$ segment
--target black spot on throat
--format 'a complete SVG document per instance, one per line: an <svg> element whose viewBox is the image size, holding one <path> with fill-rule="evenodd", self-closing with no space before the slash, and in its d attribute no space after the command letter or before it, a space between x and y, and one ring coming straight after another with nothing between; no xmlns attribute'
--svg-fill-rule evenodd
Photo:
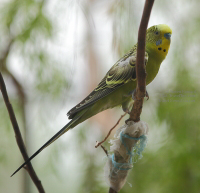
<svg viewBox="0 0 200 193"><path fill-rule="evenodd" d="M166 49L162 50L165 52L166 52Z"/></svg>
<svg viewBox="0 0 200 193"><path fill-rule="evenodd" d="M162 50L161 46L160 48L159 46L158 50Z"/></svg>

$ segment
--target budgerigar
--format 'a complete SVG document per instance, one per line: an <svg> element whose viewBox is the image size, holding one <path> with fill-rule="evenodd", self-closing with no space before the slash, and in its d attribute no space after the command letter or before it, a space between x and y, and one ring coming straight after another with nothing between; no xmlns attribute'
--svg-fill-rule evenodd
<svg viewBox="0 0 200 193"><path fill-rule="evenodd" d="M135 67L136 63L136 59L137 43L132 49L115 63L95 89L83 100L68 112L68 117L72 120L68 123L48 141L37 151L16 170L13 175L17 172L45 148L53 142L70 129L74 128L75 126L98 113L107 109L112 108L118 106L122 106L123 110L126 111L128 110L128 105L132 99L132 94L136 87L136 71ZM168 53L170 46L172 30L171 31L170 27L164 24L160 24L151 27L147 29L146 38L146 43L145 56L147 77L146 80L146 84L149 84L156 76L159 70L160 66L162 62L165 58Z"/></svg>

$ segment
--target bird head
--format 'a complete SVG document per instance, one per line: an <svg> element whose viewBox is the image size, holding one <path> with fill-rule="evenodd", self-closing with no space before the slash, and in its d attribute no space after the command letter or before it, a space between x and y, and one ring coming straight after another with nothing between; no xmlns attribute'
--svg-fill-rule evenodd
<svg viewBox="0 0 200 193"><path fill-rule="evenodd" d="M151 27L147 29L146 39L147 49L148 50L151 52L151 51L155 51L157 53L161 56L165 58L168 52L170 45L172 32L171 28L167 25L163 24L159 24Z"/></svg>

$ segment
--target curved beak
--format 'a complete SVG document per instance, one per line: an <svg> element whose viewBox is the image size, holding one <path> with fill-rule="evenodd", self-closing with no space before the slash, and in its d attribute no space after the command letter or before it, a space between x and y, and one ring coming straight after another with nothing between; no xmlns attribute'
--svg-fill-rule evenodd
<svg viewBox="0 0 200 193"><path fill-rule="evenodd" d="M171 38L171 33L165 33L164 36L166 39L170 40Z"/></svg>

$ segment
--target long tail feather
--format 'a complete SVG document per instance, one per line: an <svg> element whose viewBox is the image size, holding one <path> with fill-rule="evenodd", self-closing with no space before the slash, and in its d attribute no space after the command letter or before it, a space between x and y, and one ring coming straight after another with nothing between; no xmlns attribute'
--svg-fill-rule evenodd
<svg viewBox="0 0 200 193"><path fill-rule="evenodd" d="M77 118L72 120L67 124L58 132L50 139L40 148L28 159L11 175L11 177L15 174L23 167L28 163L36 156L45 148L48 146L62 135L70 129L70 127L79 117Z"/></svg>

